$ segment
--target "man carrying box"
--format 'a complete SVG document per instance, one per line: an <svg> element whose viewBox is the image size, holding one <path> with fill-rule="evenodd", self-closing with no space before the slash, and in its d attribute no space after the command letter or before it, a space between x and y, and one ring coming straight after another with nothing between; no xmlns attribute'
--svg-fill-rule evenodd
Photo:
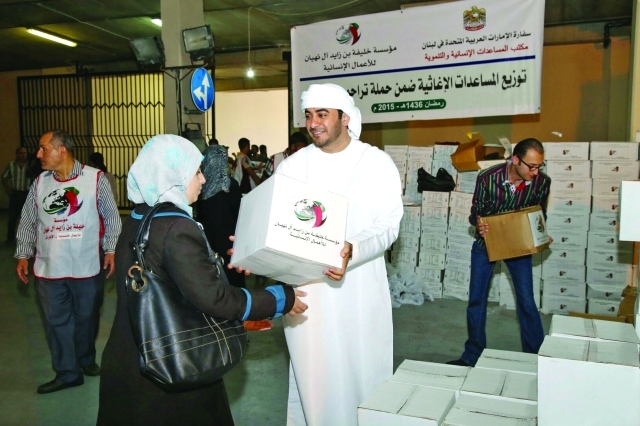
<svg viewBox="0 0 640 426"><path fill-rule="evenodd" d="M332 84L313 84L302 95L302 108L305 114L307 129L314 143L284 160L275 172L349 198L345 242L340 254L343 258L342 268L323 271L326 277L304 284L309 311L298 319L284 318L285 333L291 358L287 425L337 426L357 424L357 408L377 386L391 377L393 372L393 334L390 296L383 254L397 238L403 211L399 174L392 160L386 153L359 140L361 125L361 115L352 98L342 87Z"/></svg>
<svg viewBox="0 0 640 426"><path fill-rule="evenodd" d="M544 148L538 140L529 138L519 142L515 147L510 161L481 171L478 176L471 209L470 223L476 227L476 240L473 244L471 252L471 275L467 316L468 339L465 344L465 350L460 359L447 363L452 365L474 366L486 346L486 336L485 329L487 304L491 278L495 262L489 262L484 237L490 230L488 224L482 222L482 217L538 205L546 212L546 204L551 182L550 178L539 170L544 164ZM544 332L534 298L533 292L532 259L531 254L520 257L504 260L512 277L516 298L517 314L520 326L521 340L523 351L529 353L537 353L544 339Z"/></svg>

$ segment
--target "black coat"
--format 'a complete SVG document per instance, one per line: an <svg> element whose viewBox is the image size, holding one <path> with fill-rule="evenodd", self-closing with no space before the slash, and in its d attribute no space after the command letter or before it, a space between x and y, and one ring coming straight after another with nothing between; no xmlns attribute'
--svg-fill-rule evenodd
<svg viewBox="0 0 640 426"><path fill-rule="evenodd" d="M177 393L167 393L140 374L138 353L129 322L126 299L125 278L128 268L134 263L134 257L129 247L129 242L134 240L140 221L129 217L124 222L116 249L117 310L110 336L103 353L100 389L100 404L97 424L106 426L125 425L234 425L224 385L222 379L209 387L193 391ZM215 268L209 261L206 244L198 226L190 219L170 216L153 219L150 230L149 245L145 253L145 262L156 274L169 279L178 285L183 295L202 311L212 316L230 319L241 319L245 311L247 299L244 290L217 282ZM252 291L252 303L249 319L262 319L275 315L276 301L272 294L264 290ZM294 302L293 288L286 286L285 291L287 298L285 313L290 310ZM139 214L145 214L151 207L139 204L134 211ZM174 207L161 210L184 213L180 209Z"/></svg>

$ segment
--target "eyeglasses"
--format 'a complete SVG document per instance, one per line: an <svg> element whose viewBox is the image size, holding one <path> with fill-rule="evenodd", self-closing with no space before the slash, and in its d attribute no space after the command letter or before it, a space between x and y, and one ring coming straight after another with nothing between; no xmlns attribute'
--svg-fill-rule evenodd
<svg viewBox="0 0 640 426"><path fill-rule="evenodd" d="M522 163L525 165L532 171L538 170L545 167L546 163L544 161L542 164L535 166L530 165L524 161L523 162L522 158L518 157L521 163Z"/></svg>

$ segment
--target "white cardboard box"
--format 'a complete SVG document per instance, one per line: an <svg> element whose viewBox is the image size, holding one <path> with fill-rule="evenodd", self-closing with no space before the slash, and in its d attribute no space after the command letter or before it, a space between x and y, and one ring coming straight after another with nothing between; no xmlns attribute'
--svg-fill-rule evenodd
<svg viewBox="0 0 640 426"><path fill-rule="evenodd" d="M640 393L640 372L637 345L617 342L600 342L547 336L539 352L538 367L538 413L540 425L560 425L564 426L595 425L637 426L640 422L640 405L637 400Z"/></svg>
<svg viewBox="0 0 640 426"><path fill-rule="evenodd" d="M606 213L601 213L591 214L589 224L589 230L595 232L599 232L612 233L617 234L619 229L619 212L608 212Z"/></svg>
<svg viewBox="0 0 640 426"><path fill-rule="evenodd" d="M426 251L430 251L433 253L442 254L446 253L447 239L446 234L438 236L434 235L422 234L420 242L420 252Z"/></svg>
<svg viewBox="0 0 640 426"><path fill-rule="evenodd" d="M473 194L452 191L450 194L449 206L451 209L455 209L467 212L467 216L469 214L472 204Z"/></svg>
<svg viewBox="0 0 640 426"><path fill-rule="evenodd" d="M596 267L603 267L607 268L611 265L622 264L632 264L632 251L620 251L615 249L609 250L599 249L597 248L593 249L589 248L587 252L587 264Z"/></svg>
<svg viewBox="0 0 640 426"><path fill-rule="evenodd" d="M475 238L475 227L467 223L449 223L447 230L447 234L449 238L457 238L457 239L470 241L471 244Z"/></svg>
<svg viewBox="0 0 640 426"><path fill-rule="evenodd" d="M422 191L422 206L425 208L448 208L449 204L449 192Z"/></svg>
<svg viewBox="0 0 640 426"><path fill-rule="evenodd" d="M595 299L600 300L607 300L612 301L619 304L622 299L622 292L625 287L624 285L599 284L595 284L587 283L587 299L591 300Z"/></svg>
<svg viewBox="0 0 640 426"><path fill-rule="evenodd" d="M623 288L627 285L630 285L632 280L632 265L610 265L608 268L587 266L586 282L592 284L607 284L619 286Z"/></svg>
<svg viewBox="0 0 640 426"><path fill-rule="evenodd" d="M469 297L469 284L462 284L458 282L454 282L448 281L446 276L443 280L443 298L454 299L465 301L468 301ZM446 269L444 274L446 275Z"/></svg>
<svg viewBox="0 0 640 426"><path fill-rule="evenodd" d="M548 296L573 297L584 299L586 298L586 284L582 282L568 280L554 279L548 279L543 281L543 293Z"/></svg>
<svg viewBox="0 0 640 426"><path fill-rule="evenodd" d="M442 426L534 426L538 425L537 417L538 417L536 405L529 404L521 402L502 400L492 400L481 395L475 395L463 394L456 402L445 418Z"/></svg>
<svg viewBox="0 0 640 426"><path fill-rule="evenodd" d="M565 247L579 247L585 249L587 246L587 233L583 231L570 231L559 229L549 232L552 237L554 241L550 247L557 248L561 249Z"/></svg>
<svg viewBox="0 0 640 426"><path fill-rule="evenodd" d="M589 178L556 178L552 180L550 196L557 196L571 194L569 195L579 194L577 195L587 194L591 194L592 188L592 180Z"/></svg>
<svg viewBox="0 0 640 426"><path fill-rule="evenodd" d="M592 179L592 189L591 193L595 196L604 195L618 195L619 193L620 182L609 179Z"/></svg>
<svg viewBox="0 0 640 426"><path fill-rule="evenodd" d="M549 197L548 199L547 210L548 214L589 214L591 211L591 194L558 194Z"/></svg>
<svg viewBox="0 0 640 426"><path fill-rule="evenodd" d="M451 390L455 392L457 397L467 375L471 367L466 367L410 360L404 360L390 380L390 381Z"/></svg>
<svg viewBox="0 0 640 426"><path fill-rule="evenodd" d="M611 213L615 213L619 212L619 199L618 195L596 195L592 197L592 213L598 214Z"/></svg>
<svg viewBox="0 0 640 426"><path fill-rule="evenodd" d="M412 205L406 205L404 206L403 207L403 220L417 221L421 221L421 207L420 205L416 206Z"/></svg>
<svg viewBox="0 0 640 426"><path fill-rule="evenodd" d="M640 162L636 161L615 160L611 161L593 161L592 166L591 177L594 179L611 179L614 181L619 182L625 180L634 180L638 179L640 168Z"/></svg>
<svg viewBox="0 0 640 426"><path fill-rule="evenodd" d="M475 367L482 368L529 374L536 376L538 367L538 359L536 354L489 349L484 349Z"/></svg>
<svg viewBox="0 0 640 426"><path fill-rule="evenodd" d="M400 223L399 235L420 236L421 230L421 220L411 220L403 218Z"/></svg>
<svg viewBox="0 0 640 426"><path fill-rule="evenodd" d="M442 226L445 228L447 227L448 213L448 207L427 207L424 203L421 213L421 222L423 223L422 228L428 230L430 225Z"/></svg>
<svg viewBox="0 0 640 426"><path fill-rule="evenodd" d="M572 231L579 232L583 232L589 228L589 214L572 214L552 213L547 215L546 224L550 235L553 235L553 232L558 230L562 232Z"/></svg>
<svg viewBox="0 0 640 426"><path fill-rule="evenodd" d="M543 144L545 152L545 159L554 161L567 160L589 160L589 142L545 142Z"/></svg>
<svg viewBox="0 0 640 426"><path fill-rule="evenodd" d="M640 339L637 335L632 324L584 318L553 315L549 331L549 336L577 339L610 342L620 342L631 343L636 345L640 344Z"/></svg>
<svg viewBox="0 0 640 426"><path fill-rule="evenodd" d="M393 250L391 254L391 261L390 263L394 266L410 266L411 268L415 268L417 264L418 259L418 255L417 251L397 251Z"/></svg>
<svg viewBox="0 0 640 426"><path fill-rule="evenodd" d="M553 178L589 178L591 175L591 165L590 161L584 160L567 160L563 161L547 161L544 172L549 176Z"/></svg>
<svg viewBox="0 0 640 426"><path fill-rule="evenodd" d="M445 145L436 144L434 147L434 153L433 158L437 160L446 160L451 162L451 156L457 149L458 145Z"/></svg>
<svg viewBox="0 0 640 426"><path fill-rule="evenodd" d="M640 216L640 197L637 195L640 194L640 181L625 181L621 183L620 196L620 240L625 241L640 241L640 226L638 226L638 219Z"/></svg>
<svg viewBox="0 0 640 426"><path fill-rule="evenodd" d="M445 417L455 402L455 392L450 390L419 386L411 384L388 381L383 383L358 406L358 426L378 426L382 425L395 426L440 426Z"/></svg>
<svg viewBox="0 0 640 426"><path fill-rule="evenodd" d="M425 268L417 267L415 269L415 273L419 278L421 280L431 282L442 282L442 269Z"/></svg>
<svg viewBox="0 0 640 426"><path fill-rule="evenodd" d="M393 251L407 251L418 252L420 245L420 234L406 235L399 235L395 242L393 244Z"/></svg>
<svg viewBox="0 0 640 426"><path fill-rule="evenodd" d="M235 233L234 252L231 258L231 263L258 274L289 284L301 284L323 276L323 271L329 267L342 268L342 258L339 253L344 245L348 202L347 198L304 183L280 174L276 174L242 198L238 221Z"/></svg>
<svg viewBox="0 0 640 426"><path fill-rule="evenodd" d="M631 160L638 160L638 143L630 142L591 142L589 160L617 160L617 159L630 161Z"/></svg>
<svg viewBox="0 0 640 426"><path fill-rule="evenodd" d="M587 301L588 308L587 310L589 314L614 316L617 316L620 303L619 301L605 300L595 299L591 299Z"/></svg>
<svg viewBox="0 0 640 426"><path fill-rule="evenodd" d="M552 314L568 315L569 311L584 313L586 312L586 299L582 298L553 296L548 295L543 292L541 310L543 313Z"/></svg>
<svg viewBox="0 0 640 426"><path fill-rule="evenodd" d="M545 262L565 262L572 265L584 265L586 256L584 248L580 247L557 247L553 243L545 253Z"/></svg>
<svg viewBox="0 0 640 426"><path fill-rule="evenodd" d="M580 265L573 265L565 262L545 261L542 268L542 280L553 279L573 280L584 283L585 281L585 272L586 268L584 264Z"/></svg>
<svg viewBox="0 0 640 426"><path fill-rule="evenodd" d="M418 265L420 268L435 269L445 269L445 261L446 255L437 253L438 254L433 254L429 252L420 252L418 256L419 256L418 261Z"/></svg>
<svg viewBox="0 0 640 426"><path fill-rule="evenodd" d="M469 372L465 381L461 389L461 394L480 394L490 398L505 400L517 401L532 404L537 404L537 375L518 373L500 370L477 368L472 368Z"/></svg>
<svg viewBox="0 0 640 426"><path fill-rule="evenodd" d="M633 243L625 241L620 241L617 234L605 232L594 232L590 231L587 236L588 240L588 250L603 250L608 251L629 252L633 251Z"/></svg>

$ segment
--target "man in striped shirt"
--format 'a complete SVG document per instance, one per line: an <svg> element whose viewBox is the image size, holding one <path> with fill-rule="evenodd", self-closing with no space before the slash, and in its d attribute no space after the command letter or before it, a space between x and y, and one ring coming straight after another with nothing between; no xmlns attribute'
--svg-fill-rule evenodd
<svg viewBox="0 0 640 426"><path fill-rule="evenodd" d="M288 147L285 151L272 155L267 163L262 176L262 181L264 181L271 176L272 176L275 171L281 162L289 156L308 145L307 137L301 132L295 132L290 135Z"/></svg>
<svg viewBox="0 0 640 426"><path fill-rule="evenodd" d="M469 222L476 227L476 240L473 244L471 252L471 276L467 314L468 339L465 344L465 350L460 359L447 363L452 365L474 366L486 346L486 336L485 329L487 304L491 278L495 262L489 262L484 237L490 231L488 225L479 220L483 217L537 205L541 206L545 212L551 179L539 170L544 164L544 148L538 140L530 138L521 141L515 146L511 160L507 163L494 166L480 172L477 180ZM516 295L517 313L520 326L522 348L524 352L537 353L544 339L543 329L533 294L532 259L531 255L505 260L512 279Z"/></svg>
<svg viewBox="0 0 640 426"><path fill-rule="evenodd" d="M5 191L9 197L9 213L6 242L15 242L15 229L28 193L30 182L28 174L27 155L27 151L24 147L20 147L15 150L16 159L8 164L2 176L2 181Z"/></svg>
<svg viewBox="0 0 640 426"><path fill-rule="evenodd" d="M28 284L28 259L35 254L34 271L39 298L44 314L52 356L52 365L56 373L55 379L38 387L38 393L49 393L84 384L84 376L98 376L101 369L96 362L95 340L104 290L104 279L101 275L101 250L104 251L103 269L108 270L107 279L114 271L114 251L121 228L121 221L109 183L102 171L81 164L73 158L74 142L63 130L51 130L42 135L37 156L44 170L36 179L29 190L17 234L16 271L21 281Z"/></svg>

